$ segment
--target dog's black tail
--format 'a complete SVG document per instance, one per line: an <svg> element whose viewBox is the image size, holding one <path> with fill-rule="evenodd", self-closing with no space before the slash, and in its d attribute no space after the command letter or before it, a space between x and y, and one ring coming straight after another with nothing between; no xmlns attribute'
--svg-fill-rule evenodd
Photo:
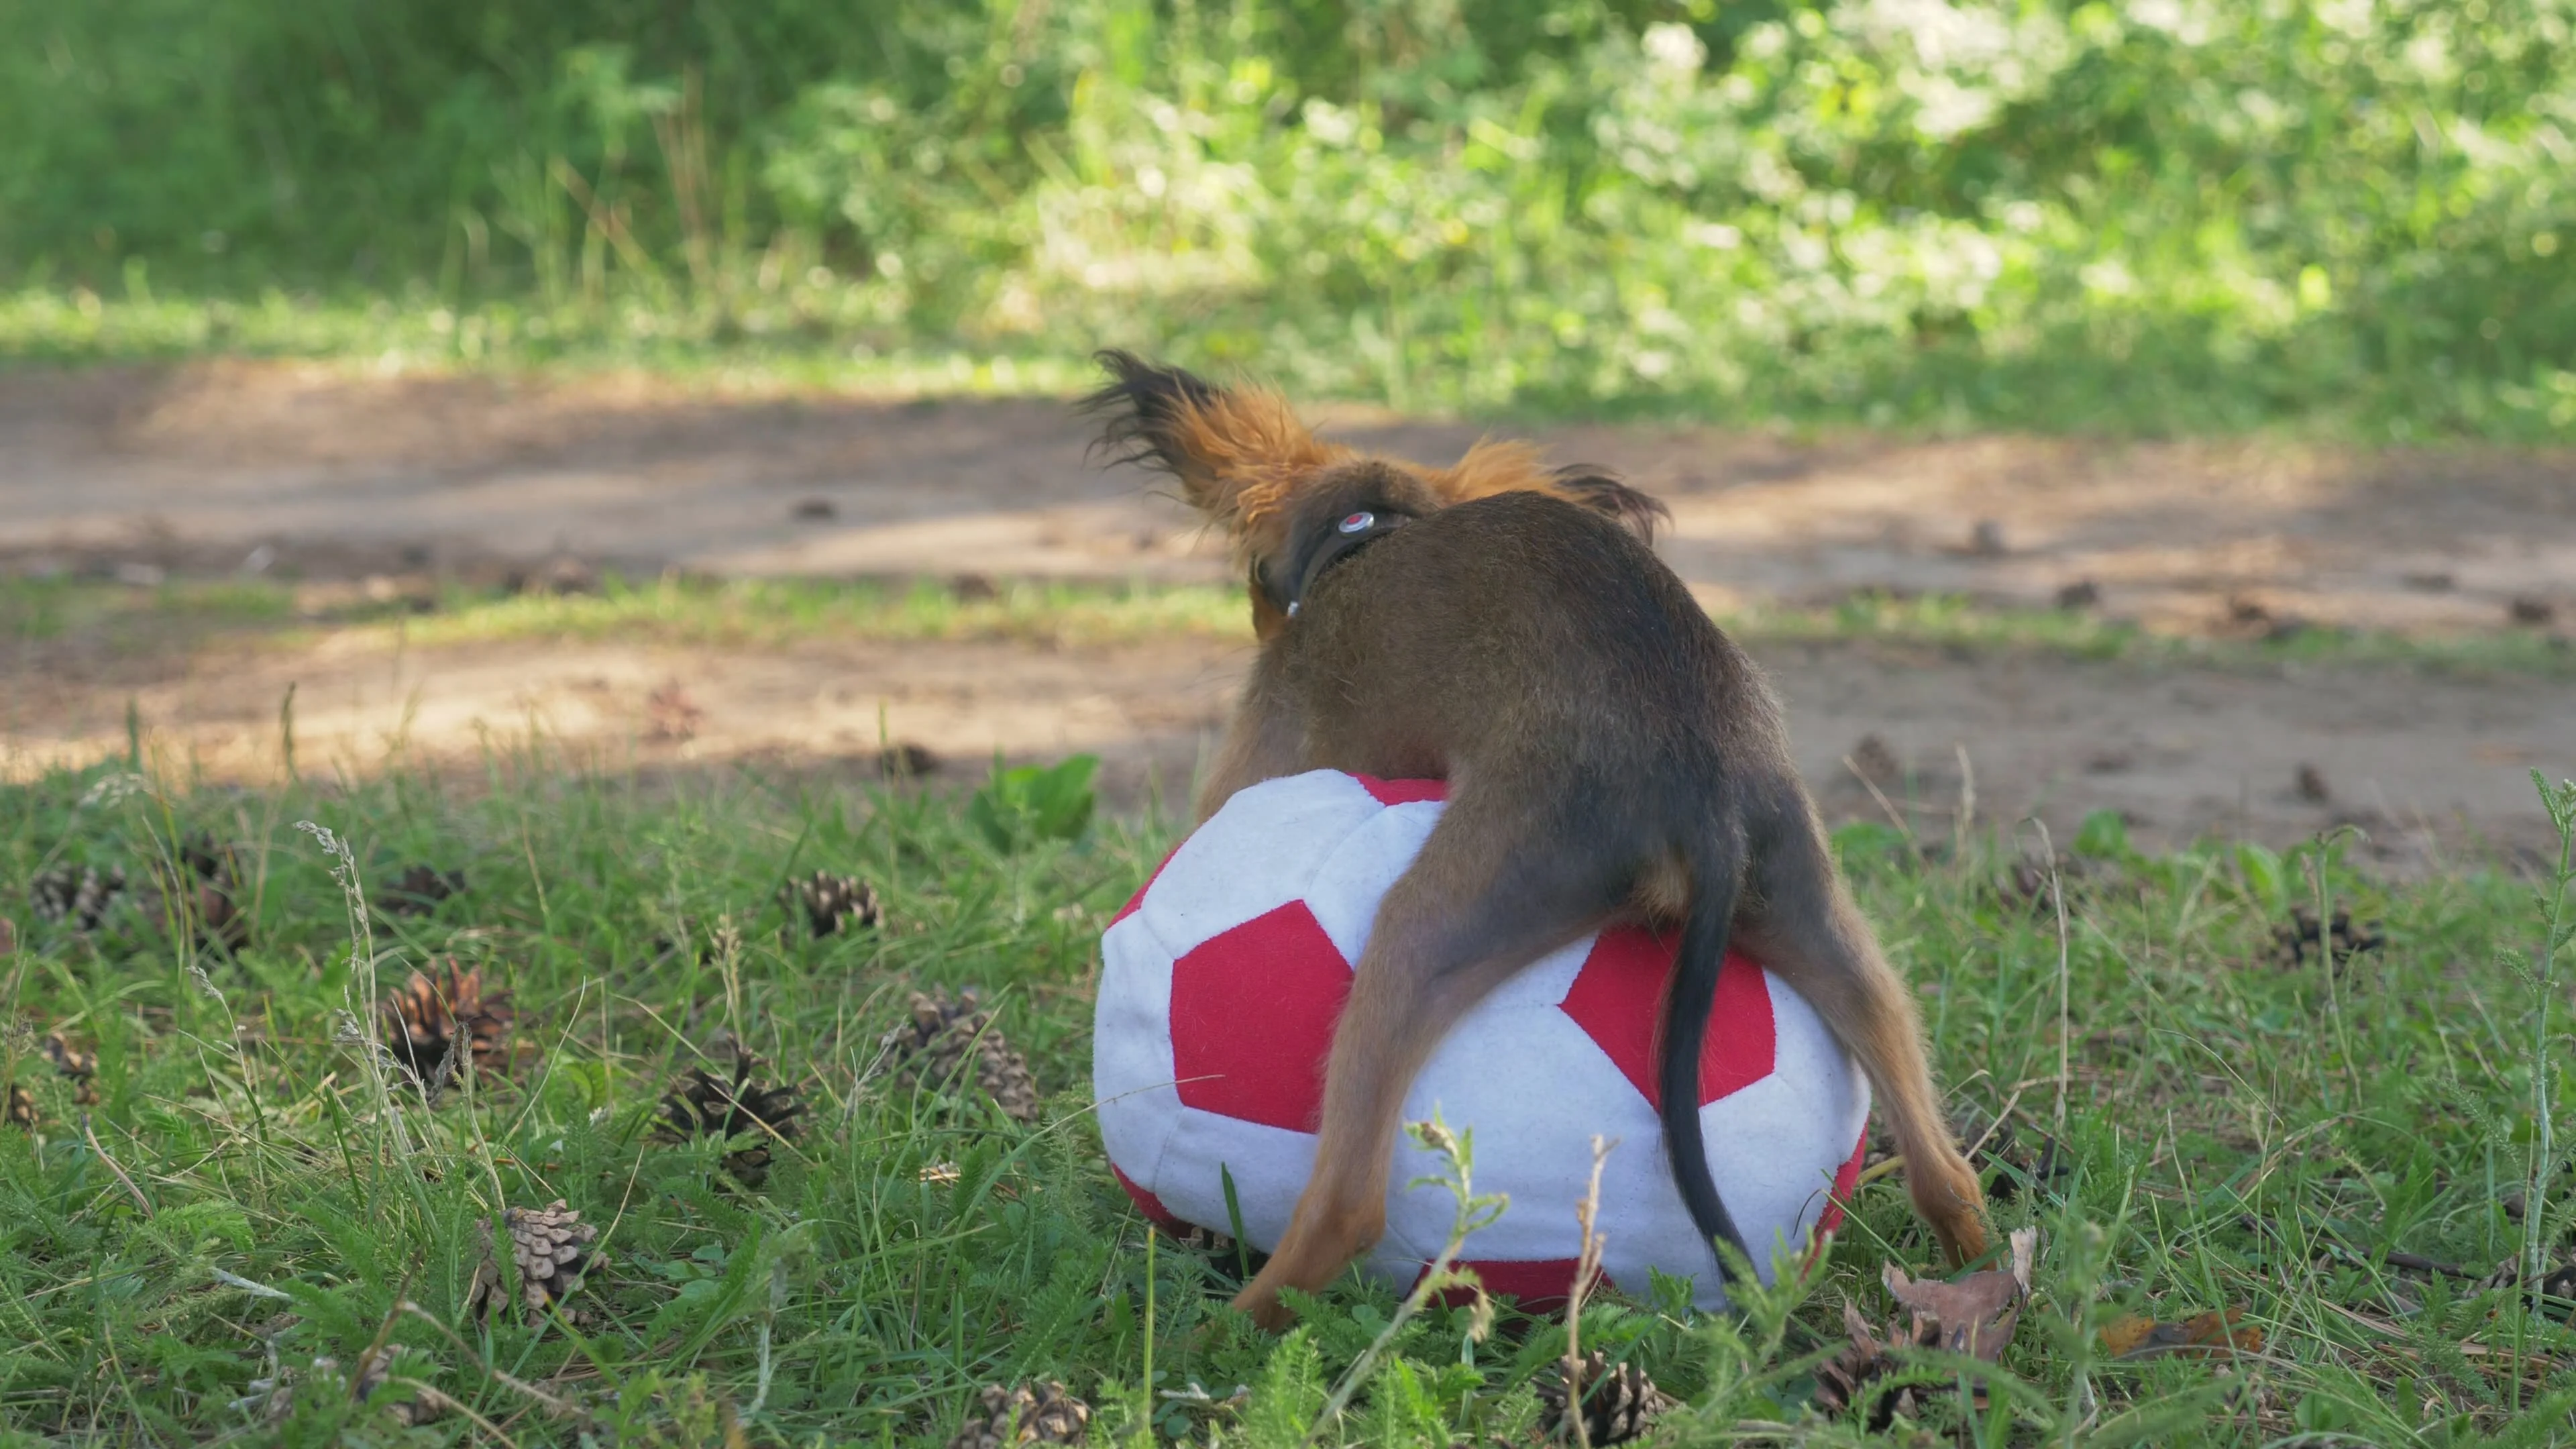
<svg viewBox="0 0 2576 1449"><path fill-rule="evenodd" d="M1692 899L1665 1001L1659 1075L1659 1110L1670 1170L1692 1220L1704 1243L1725 1242L1752 1261L1750 1250L1726 1206L1710 1169L1700 1113L1702 1053L1740 887L1742 847L1731 842L1706 844L1695 853ZM1721 1253L1720 1269L1731 1282L1736 1272Z"/></svg>

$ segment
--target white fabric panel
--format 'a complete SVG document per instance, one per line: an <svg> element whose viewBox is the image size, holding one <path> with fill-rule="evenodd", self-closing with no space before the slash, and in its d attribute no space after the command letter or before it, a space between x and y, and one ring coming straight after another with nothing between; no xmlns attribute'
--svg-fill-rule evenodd
<svg viewBox="0 0 2576 1449"><path fill-rule="evenodd" d="M1235 796L1181 846L1146 893L1137 915L1147 920L1164 947L1175 958L1225 930L1258 917L1304 895L1320 867L1338 851L1345 838L1385 809L1355 780L1338 772L1317 771L1251 786Z"/></svg>

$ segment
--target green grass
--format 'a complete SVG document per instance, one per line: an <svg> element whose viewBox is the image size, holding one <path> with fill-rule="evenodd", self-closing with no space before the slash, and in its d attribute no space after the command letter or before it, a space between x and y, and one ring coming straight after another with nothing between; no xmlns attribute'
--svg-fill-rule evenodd
<svg viewBox="0 0 2576 1449"><path fill-rule="evenodd" d="M2553 677L2576 675L2576 654L2566 642L2539 630L2420 634L2321 626L2298 627L2260 638L2224 638L2161 632L2086 610L2001 605L1950 594L1898 596L1861 592L1827 607L1762 605L1718 616L1731 633L1754 643L1863 641L1957 651L2021 651L2072 659L2114 661L2141 666L2190 666L2223 669L2271 669L2295 665L2404 668L2452 672Z"/></svg>
<svg viewBox="0 0 2576 1449"><path fill-rule="evenodd" d="M309 360L375 376L405 372L561 377L639 369L718 385L840 388L881 396L1065 396L1097 386L1098 369L1081 346L996 343L927 336L855 351L828 327L801 327L774 335L710 334L689 319L646 308L615 315L569 306L545 321L506 301L469 311L462 322L427 292L336 288L327 293L262 290L246 297L198 289L108 296L43 286L0 292L0 367L172 362L208 356Z"/></svg>
<svg viewBox="0 0 2576 1449"><path fill-rule="evenodd" d="M997 581L990 594L962 590L947 581L712 580L674 577L632 583L611 575L596 592L558 594L451 585L417 597L370 598L344 587L305 611L292 583L182 580L148 588L70 579L0 579L0 635L34 643L77 639L128 654L158 644L230 638L283 649L308 647L326 634L374 635L386 646L429 647L511 641L618 639L687 645L772 647L827 638L909 641L1002 639L1072 646L1188 636L1250 637L1240 591L1198 586Z"/></svg>
<svg viewBox="0 0 2576 1449"><path fill-rule="evenodd" d="M79 579L0 578L0 637L32 642L82 639L116 654L224 638L255 640L270 648L307 648L327 633L372 636L387 649L538 640L625 640L701 646L777 647L815 640L1004 640L1072 647L1187 637L1248 641L1252 631L1238 586L999 580L990 596L966 595L946 581L721 580L683 577L631 581L611 576L596 593L548 594L450 586L417 600L350 598L301 614L291 582L180 580L150 589ZM1977 653L2015 651L2067 659L2229 669L2264 669L2306 664L2557 678L2576 675L2576 651L2538 629L2428 636L2317 627L2256 641L2168 635L2091 612L2002 605L1952 595L1892 596L1862 593L1830 606L1760 605L1722 613L1719 621L1748 644L1866 642Z"/></svg>
<svg viewBox="0 0 2576 1449"><path fill-rule="evenodd" d="M1000 854L950 797L789 791L749 772L653 791L515 756L467 795L409 777L253 794L152 792L106 769L0 790L0 885L21 946L0 968L0 1073L31 1092L39 1124L0 1130L0 1431L13 1441L463 1443L475 1435L458 1412L407 1431L386 1407L417 1392L398 1383L361 1407L313 1363L401 1345L399 1368L519 1442L712 1443L738 1417L754 1443L943 1443L979 1383L1059 1377L1098 1408L1093 1443L1130 1443L1174 1418L1156 1392L1253 1386L1239 1412L1178 1415L1193 1443L1432 1445L1524 1434L1561 1327L1509 1316L1480 1343L1466 1313L1436 1309L1403 1325L1343 1421L1312 1423L1327 1386L1390 1324L1389 1295L1345 1281L1285 1340L1271 1341L1226 1314L1232 1260L1148 1240L1107 1173L1084 1102L1096 933L1170 838L1162 825L1114 821ZM2483 1271L2524 1243L2502 1200L2531 1162L2536 1089L2571 1091L2566 1012L2541 1025L2534 948L2568 900L2491 869L2393 887L2359 878L2332 855L2206 845L2150 860L2103 820L2087 830L2063 951L2052 914L1999 887L2000 841L1916 853L1883 829L1854 827L1840 841L1862 902L1917 988L1955 1104L2052 1128L2065 1012L2067 1174L1997 1198L1996 1226L2042 1228L2037 1296L1975 1422L1936 1400L1929 1440L1826 1421L1810 1403L1814 1362L1837 1344L1844 1297L1882 1314L1881 1265L1926 1269L1934 1255L1893 1180L1871 1183L1818 1278L1731 1316L1612 1296L1587 1310L1582 1339L1636 1361L1686 1403L1658 1442L2086 1444L2558 1444L2576 1430L2576 1331L2503 1295L2390 1268L2400 1250ZM131 915L83 937L29 919L20 889L40 867L122 861L137 875L194 829L236 844L252 930L240 952L188 949ZM362 1046L373 987L450 954L515 992L523 1056L513 1076L423 1107ZM669 1147L649 1134L654 1105L719 1027L756 1049L813 1107L759 1192L728 1184L714 1145ZM912 989L981 985L1047 1095L1037 1123L1011 1122L972 1091L897 1088L878 1045ZM480 1218L560 1198L606 1231L571 1324L475 1326L464 1313ZM2242 1307L2267 1341L2243 1361L2104 1362L2092 1334L2113 1316ZM866 877L885 897L884 929L817 941L779 932L778 884L819 867ZM2336 975L2266 960L2272 927L2317 897L2386 925L2387 944ZM464 869L468 889L422 918L384 913L386 881L413 861ZM47 1029L97 1049L96 1103L82 1105L37 1049ZM231 1405L281 1367L305 1382L280 1430ZM345 840L373 910L362 932L307 819ZM738 950L668 949L732 921ZM2572 1215L2563 1186L2544 1198L2554 1252Z"/></svg>
<svg viewBox="0 0 2576 1449"><path fill-rule="evenodd" d="M1241 590L1209 586L996 581L991 596L966 595L942 581L843 584L797 580L721 581L661 580L629 587L614 581L596 595L534 595L460 600L457 607L405 624L410 641L426 645L499 639L639 637L674 643L763 645L815 639L860 638L908 641L998 639L1073 645L1180 636L1251 638Z"/></svg>

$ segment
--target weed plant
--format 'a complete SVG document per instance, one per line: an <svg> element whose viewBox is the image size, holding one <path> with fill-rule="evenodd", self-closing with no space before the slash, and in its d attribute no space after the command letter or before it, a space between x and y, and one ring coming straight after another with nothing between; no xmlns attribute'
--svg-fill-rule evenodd
<svg viewBox="0 0 2576 1449"><path fill-rule="evenodd" d="M451 791L407 774L229 792L145 779L121 764L0 789L0 877L17 950L0 959L0 1076L24 1090L32 1125L0 1125L0 1433L14 1442L707 1442L942 1444L981 1383L1060 1378L1094 1405L1093 1443L1443 1445L1532 1432L1535 1378L1564 1353L1560 1323L1416 1303L1346 1279L1273 1340L1226 1312L1237 1256L1149 1238L1108 1173L1086 1107L1088 1005L1099 930L1171 839L1170 825L1060 810L1078 768L981 792L1044 828L992 832L971 797L785 788L747 771L657 787L566 772L538 751L492 758L480 789ZM1862 900L1920 993L1945 1082L1963 1113L2058 1137L2053 1159L1992 1166L1997 1226L2042 1229L2036 1297L1980 1406L1949 1390L1881 1433L1814 1407L1814 1369L1840 1345L1842 1300L1882 1313L1881 1267L1935 1262L1894 1178L1873 1176L1818 1271L1719 1315L1691 1315L1670 1284L1590 1301L1580 1342L1642 1367L1679 1399L1657 1443L2562 1445L2576 1429L2576 1306L2483 1285L2495 1264L2569 1252L2567 1005L2568 865L2477 868L2396 887L2356 875L2333 842L2282 855L2213 841L2151 859L2100 817L2062 866L2067 923L2014 879L2008 838L1929 842L1862 825L1838 837ZM373 996L438 957L476 966L519 1010L509 1070L426 1097L378 1047ZM87 932L34 918L21 890L43 872L120 864L139 882L197 831L234 847L249 944L234 952L129 906ZM978 986L1046 1094L1036 1122L1011 1120L963 1082L897 1085L882 1043L911 990ZM726 1067L733 1042L810 1104L755 1190L726 1175L725 1142L662 1140L656 1106L691 1066ZM602 1231L583 1287L535 1322L469 1312L480 1223L561 1199ZM2116 1319L2232 1309L2263 1337L2219 1358L2112 1359L2098 1334ZM819 868L872 882L883 921L819 938L791 927L778 888ZM2301 905L2384 923L2384 945L2337 962L2279 956L2274 931ZM398 915L387 884L413 862L463 871L462 892ZM63 1075L41 1045L49 1031L97 1059L87 1079ZM351 1377L392 1349L395 1371L361 1403ZM1932 1360L1911 1377L1956 1389L1956 1370Z"/></svg>
<svg viewBox="0 0 2576 1449"><path fill-rule="evenodd" d="M352 354L390 365L524 365L559 358L761 369L931 387L1065 388L1090 348L1112 342L1409 407L1639 411L1897 425L2151 431L2293 424L2356 436L2565 440L2576 423L2576 215L2566 183L2576 58L2565 0L2010 3L1994 0L1006 0L678 8L644 1L103 0L0 14L0 352L54 359L237 350Z"/></svg>

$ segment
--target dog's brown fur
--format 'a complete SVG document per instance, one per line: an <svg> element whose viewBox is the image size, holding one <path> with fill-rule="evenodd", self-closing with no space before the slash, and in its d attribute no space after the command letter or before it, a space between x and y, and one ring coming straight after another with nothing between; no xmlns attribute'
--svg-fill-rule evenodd
<svg viewBox="0 0 2576 1449"><path fill-rule="evenodd" d="M1862 1064L1904 1154L1913 1202L1956 1262L1984 1252L1979 1184L1943 1124L1913 1002L1845 890L1788 751L1777 705L1753 663L1719 631L1648 546L1662 507L1597 470L1547 468L1527 444L1480 444L1445 471L1367 456L1315 439L1275 393L1218 387L1121 353L1101 354L1115 381L1089 401L1109 418L1105 442L1173 474L1187 502L1228 535L1250 576L1260 657L1195 807L1201 820L1249 784L1313 768L1449 781L1448 807L1413 864L1384 897L1327 1062L1316 1169L1270 1262L1235 1302L1268 1327L1287 1321L1281 1289L1317 1290L1380 1236L1398 1112L1415 1073L1456 1020L1518 969L1617 916L1683 926L1661 1069L1667 1142L1677 1183L1704 1234L1728 1238L1735 1231L1708 1176L1696 1110L1698 1046L1729 934L1806 998ZM1278 570L1334 519L1361 509L1413 519L1332 568L1289 618Z"/></svg>

